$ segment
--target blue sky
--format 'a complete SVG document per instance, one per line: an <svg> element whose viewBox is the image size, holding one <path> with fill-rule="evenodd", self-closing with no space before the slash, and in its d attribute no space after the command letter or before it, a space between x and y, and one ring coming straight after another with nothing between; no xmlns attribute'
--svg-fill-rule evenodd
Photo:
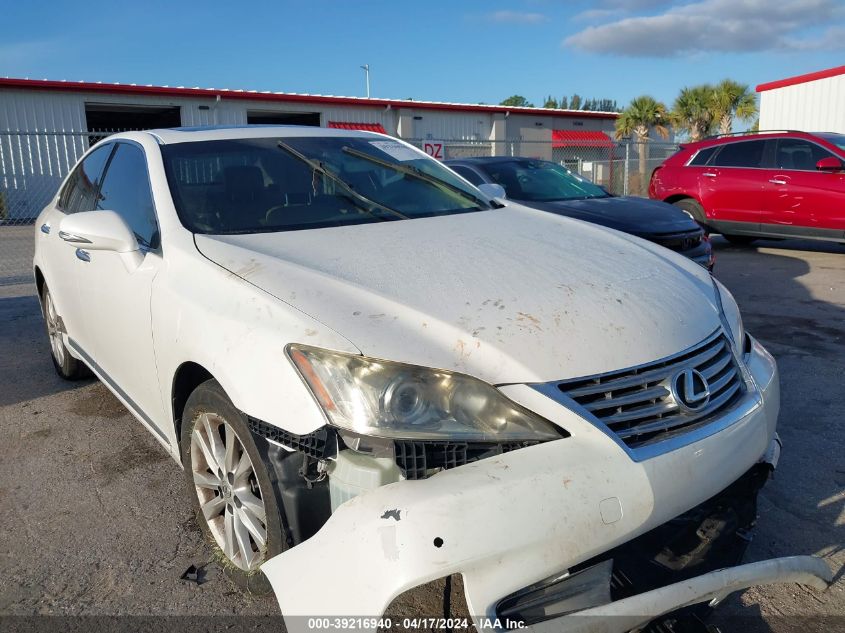
<svg viewBox="0 0 845 633"><path fill-rule="evenodd" d="M517 92L540 106L546 94L616 99L621 106L644 92L670 103L682 86L729 77L752 85L845 63L845 4L840 0L498 0L357 1L325 0L259 2L113 2L7 2L3 3L3 36L0 42L0 76L270 90L347 95L364 94L363 63L371 64L372 95L379 97L494 103Z"/></svg>

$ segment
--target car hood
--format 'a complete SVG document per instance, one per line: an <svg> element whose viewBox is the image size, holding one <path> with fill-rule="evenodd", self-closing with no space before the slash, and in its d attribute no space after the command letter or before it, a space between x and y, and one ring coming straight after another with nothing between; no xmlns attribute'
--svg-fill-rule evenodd
<svg viewBox="0 0 845 633"><path fill-rule="evenodd" d="M630 196L550 202L519 202L521 204L545 211L598 224L636 235L651 235L657 233L669 233L695 230L699 227L690 216L676 207L665 202Z"/></svg>
<svg viewBox="0 0 845 633"><path fill-rule="evenodd" d="M642 240L596 226L512 204L502 209L437 217L301 231L229 236L196 235L196 246L205 257L346 337L365 355L468 373L494 384L547 381L588 375L632 366L674 354L701 341L720 325L711 279L699 266Z"/></svg>

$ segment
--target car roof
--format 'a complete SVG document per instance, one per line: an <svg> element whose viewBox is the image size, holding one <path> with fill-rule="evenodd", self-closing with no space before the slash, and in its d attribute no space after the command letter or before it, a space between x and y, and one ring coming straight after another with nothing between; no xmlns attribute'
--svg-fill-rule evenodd
<svg viewBox="0 0 845 633"><path fill-rule="evenodd" d="M712 136L693 142L684 142L680 144L684 149L693 148L701 148L725 144L738 141L757 140L764 140L774 138L791 137L810 138L817 137L821 134L830 134L826 132L810 132L794 130L779 130L765 131Z"/></svg>
<svg viewBox="0 0 845 633"><path fill-rule="evenodd" d="M236 126L210 126L184 127L148 130L141 133L153 136L160 145L217 140L227 140L256 138L341 137L345 138L354 137L379 139L394 138L374 132L327 128L312 126L280 125L238 125ZM114 134L108 139L130 138L137 137L138 131Z"/></svg>

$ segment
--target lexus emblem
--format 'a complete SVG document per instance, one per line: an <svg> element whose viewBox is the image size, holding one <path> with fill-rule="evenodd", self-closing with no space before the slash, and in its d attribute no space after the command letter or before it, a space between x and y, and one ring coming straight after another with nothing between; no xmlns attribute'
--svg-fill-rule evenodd
<svg viewBox="0 0 845 633"><path fill-rule="evenodd" d="M687 368L674 375L671 382L671 388L673 396L680 406L688 411L695 411L699 410L708 404L710 397L710 388L708 382L701 372L691 368Z"/></svg>

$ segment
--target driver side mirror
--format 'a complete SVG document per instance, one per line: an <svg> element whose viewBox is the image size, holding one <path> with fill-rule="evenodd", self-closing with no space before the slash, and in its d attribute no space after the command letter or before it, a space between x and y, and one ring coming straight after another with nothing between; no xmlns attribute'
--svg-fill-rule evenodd
<svg viewBox="0 0 845 633"><path fill-rule="evenodd" d="M493 183L483 183L478 185L478 189L489 199L507 199L506 191L503 186Z"/></svg>
<svg viewBox="0 0 845 633"><path fill-rule="evenodd" d="M829 156L819 160L816 164L816 170L821 171L842 171L845 167L840 159L833 156Z"/></svg>
<svg viewBox="0 0 845 633"><path fill-rule="evenodd" d="M139 250L139 245L134 234L123 219L114 211L100 210L74 213L64 218L59 225L59 237L66 242L78 248L90 251L111 251L119 253L127 253Z"/></svg>

